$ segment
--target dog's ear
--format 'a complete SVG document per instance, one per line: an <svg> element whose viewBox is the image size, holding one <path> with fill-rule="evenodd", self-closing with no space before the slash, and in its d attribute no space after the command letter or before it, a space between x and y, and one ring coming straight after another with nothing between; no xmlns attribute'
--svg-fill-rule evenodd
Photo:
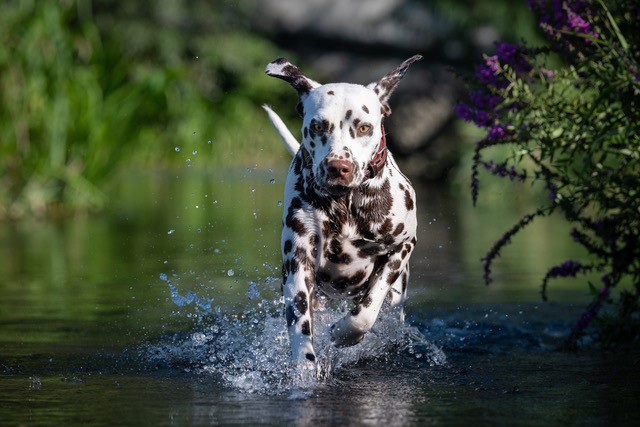
<svg viewBox="0 0 640 427"><path fill-rule="evenodd" d="M383 77L377 82L372 83L367 86L377 94L382 105L384 117L387 117L392 113L388 103L388 100L391 94L402 78L411 64L423 58L421 55L415 55L405 61L395 69Z"/></svg>
<svg viewBox="0 0 640 427"><path fill-rule="evenodd" d="M299 68L292 64L285 58L280 58L270 63L269 63L265 69L265 73L270 76L278 78L290 83L292 87L296 90L301 98L308 94L311 90L320 86L320 84L305 76Z"/></svg>

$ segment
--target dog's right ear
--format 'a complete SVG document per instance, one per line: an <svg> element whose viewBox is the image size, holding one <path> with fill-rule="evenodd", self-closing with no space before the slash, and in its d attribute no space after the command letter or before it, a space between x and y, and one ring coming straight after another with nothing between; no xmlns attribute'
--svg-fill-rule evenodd
<svg viewBox="0 0 640 427"><path fill-rule="evenodd" d="M285 58L280 58L268 64L265 69L265 73L270 76L278 78L288 82L297 91L300 98L302 98L308 94L311 90L320 86L320 84L307 77L301 72L299 68L292 64Z"/></svg>

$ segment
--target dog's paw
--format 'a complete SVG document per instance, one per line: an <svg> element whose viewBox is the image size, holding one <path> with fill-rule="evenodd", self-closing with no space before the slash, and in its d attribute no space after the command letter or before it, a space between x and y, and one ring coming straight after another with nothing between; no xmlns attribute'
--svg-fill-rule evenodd
<svg viewBox="0 0 640 427"><path fill-rule="evenodd" d="M341 319L333 325L331 327L331 340L336 347L346 347L355 345L361 342L367 332L362 328L357 326L353 320L353 318L349 316Z"/></svg>

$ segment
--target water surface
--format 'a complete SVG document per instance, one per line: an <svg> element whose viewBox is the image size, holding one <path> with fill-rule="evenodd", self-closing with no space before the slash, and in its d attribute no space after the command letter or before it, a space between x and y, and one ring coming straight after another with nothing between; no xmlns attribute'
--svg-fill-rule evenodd
<svg viewBox="0 0 640 427"><path fill-rule="evenodd" d="M473 210L466 196L431 188L418 188L420 219L418 249L413 257L407 323L401 326L391 315L384 315L362 345L344 350L332 349L322 332L345 307L336 307L322 315L317 341L322 369L320 378L293 370L288 362L286 333L279 312L279 242L283 173L269 170L251 169L210 173L193 170L149 175L135 172L125 177L109 215L82 217L56 223L34 221L0 225L0 420L7 425L196 425L213 424L484 425L572 425L631 424L636 414L638 390L637 350L603 352L592 348L573 355L554 351L589 299L586 286L577 281L553 283L550 303L540 302L538 284L546 269L566 258L582 255L561 238L569 231L561 222L551 219L531 226L495 264L495 281L489 288L482 284L480 257L498 235L532 207L533 196L517 193L489 195L487 203Z"/></svg>

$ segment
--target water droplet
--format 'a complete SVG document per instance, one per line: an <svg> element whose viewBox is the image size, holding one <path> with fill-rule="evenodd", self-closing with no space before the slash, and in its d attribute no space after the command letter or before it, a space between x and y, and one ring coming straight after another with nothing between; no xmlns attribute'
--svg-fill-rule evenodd
<svg viewBox="0 0 640 427"><path fill-rule="evenodd" d="M275 179L270 179L270 184L275 184Z"/></svg>
<svg viewBox="0 0 640 427"><path fill-rule="evenodd" d="M212 144L212 141L210 140L207 141L208 144Z"/></svg>
<svg viewBox="0 0 640 427"><path fill-rule="evenodd" d="M283 202L280 200L278 200L277 205L279 206L283 206Z"/></svg>
<svg viewBox="0 0 640 427"><path fill-rule="evenodd" d="M186 159L186 166L189 167L191 166L191 159Z"/></svg>
<svg viewBox="0 0 640 427"><path fill-rule="evenodd" d="M192 134L193 135L195 136L196 134L195 130Z"/></svg>
<svg viewBox="0 0 640 427"><path fill-rule="evenodd" d="M230 277L234 276L235 273L233 269L229 269L227 272L227 275Z"/></svg>
<svg viewBox="0 0 640 427"><path fill-rule="evenodd" d="M193 150L192 153L193 155L197 155L198 151L197 150Z"/></svg>
<svg viewBox="0 0 640 427"><path fill-rule="evenodd" d="M180 152L180 148L176 146L175 148L175 152Z"/></svg>
<svg viewBox="0 0 640 427"><path fill-rule="evenodd" d="M167 233L169 235L171 235L175 233L175 230L174 229L170 229Z"/></svg>
<svg viewBox="0 0 640 427"><path fill-rule="evenodd" d="M161 281L166 281L168 280L168 276L164 273L161 273L159 277Z"/></svg>

